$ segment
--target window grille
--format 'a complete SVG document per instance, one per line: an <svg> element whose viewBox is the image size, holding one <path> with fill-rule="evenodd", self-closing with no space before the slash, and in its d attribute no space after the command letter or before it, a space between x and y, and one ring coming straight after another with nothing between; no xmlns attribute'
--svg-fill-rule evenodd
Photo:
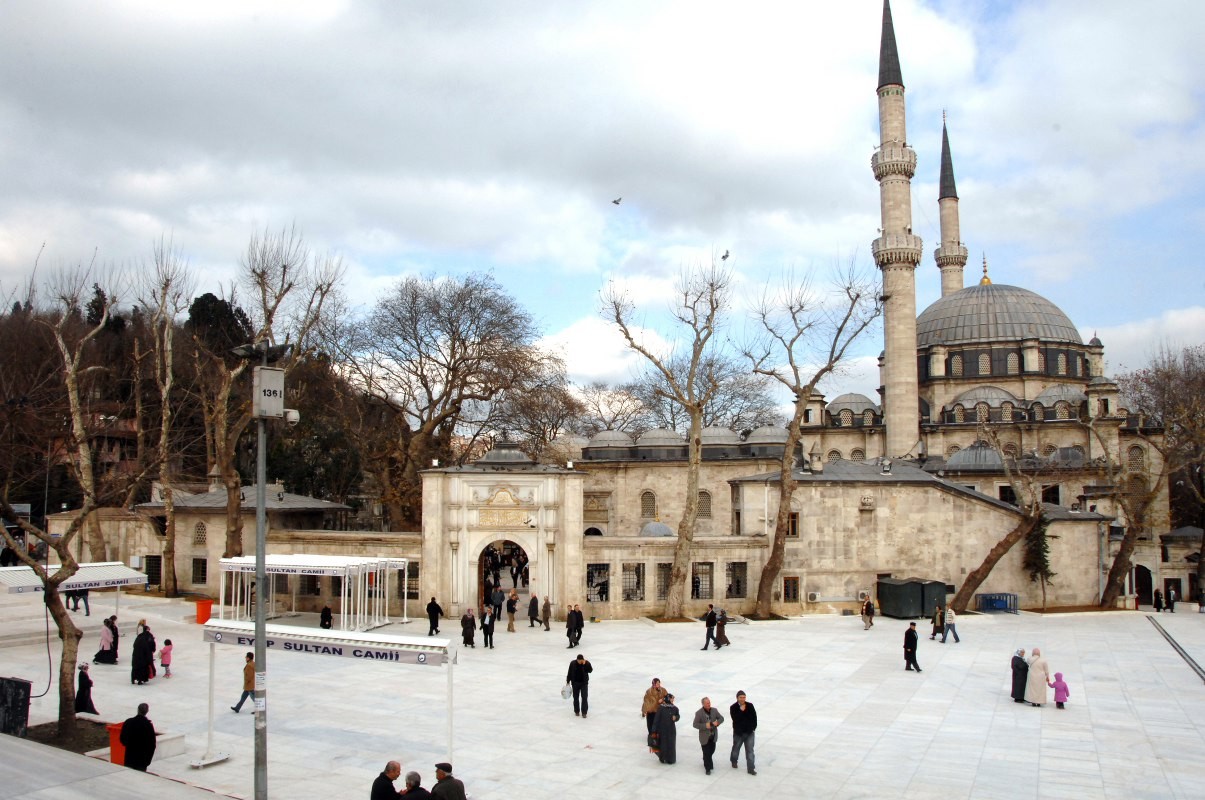
<svg viewBox="0 0 1205 800"><path fill-rule="evenodd" d="M595 601L606 602L609 597L609 563L587 564L586 577L586 601Z"/></svg>
<svg viewBox="0 0 1205 800"><path fill-rule="evenodd" d="M826 460L828 462L833 462L837 461L842 460L842 455L840 451L836 450L831 450L827 453Z"/></svg>
<svg viewBox="0 0 1205 800"><path fill-rule="evenodd" d="M712 498L710 492L701 489L698 493L698 518L712 518Z"/></svg>
<svg viewBox="0 0 1205 800"><path fill-rule="evenodd" d="M1009 353L1007 356L1007 370L1008 374L1013 375L1019 374L1020 370L1020 356L1016 353Z"/></svg>
<svg viewBox="0 0 1205 800"><path fill-rule="evenodd" d="M990 417L989 404L982 402L976 404L975 409L977 422L988 422Z"/></svg>
<svg viewBox="0 0 1205 800"><path fill-rule="evenodd" d="M1060 401L1055 404L1055 417L1059 420L1066 420L1071 418L1070 405L1065 401Z"/></svg>
<svg viewBox="0 0 1205 800"><path fill-rule="evenodd" d="M622 600L627 601L644 601L644 590L645 567L644 563L622 563Z"/></svg>
<svg viewBox="0 0 1205 800"><path fill-rule="evenodd" d="M852 426L853 422L853 412L849 409L842 409L839 413L839 422L840 426L847 427Z"/></svg>
<svg viewBox="0 0 1205 800"><path fill-rule="evenodd" d="M961 355L953 355L950 359L950 371L952 376L957 377L961 377L963 374L963 360Z"/></svg>
<svg viewBox="0 0 1205 800"><path fill-rule="evenodd" d="M1001 420L1005 422L1011 422L1013 419L1014 407L1011 402L1004 402L1001 407Z"/></svg>
<svg viewBox="0 0 1205 800"><path fill-rule="evenodd" d="M954 408L954 423L965 423L965 408L961 405L956 405Z"/></svg>
<svg viewBox="0 0 1205 800"><path fill-rule="evenodd" d="M207 584L207 573L208 561L204 558L192 558L192 583L195 585L203 585Z"/></svg>
<svg viewBox="0 0 1205 800"><path fill-rule="evenodd" d="M986 353L978 355L978 374L981 376L986 376L991 374L991 362L990 355Z"/></svg>
<svg viewBox="0 0 1205 800"><path fill-rule="evenodd" d="M640 497L641 507L641 517L645 519L651 519L656 517L657 513L656 495L651 491L643 491Z"/></svg>
<svg viewBox="0 0 1205 800"><path fill-rule="evenodd" d="M860 449L854 449L851 453L850 460L856 462L865 462L865 452Z"/></svg>
<svg viewBox="0 0 1205 800"><path fill-rule="evenodd" d="M784 602L799 602L800 595L799 592L799 577L783 577L783 598Z"/></svg>
<svg viewBox="0 0 1205 800"><path fill-rule="evenodd" d="M714 564L710 562L692 562L691 599L712 599L714 595Z"/></svg>
<svg viewBox="0 0 1205 800"><path fill-rule="evenodd" d="M726 586L725 599L738 599L745 598L747 594L747 562L728 562L725 566L725 580Z"/></svg>
<svg viewBox="0 0 1205 800"><path fill-rule="evenodd" d="M205 546L207 543L207 528L205 522L198 522L195 526L193 532L193 546Z"/></svg>
<svg viewBox="0 0 1205 800"><path fill-rule="evenodd" d="M1127 452L1127 467L1130 472L1145 472L1145 454L1143 448L1136 446L1131 446Z"/></svg>
<svg viewBox="0 0 1205 800"><path fill-rule="evenodd" d="M1058 353L1056 359L1056 370L1058 375L1066 375L1067 371L1067 357L1065 353Z"/></svg>
<svg viewBox="0 0 1205 800"><path fill-rule="evenodd" d="M672 563L656 563L656 600L667 600L672 574Z"/></svg>

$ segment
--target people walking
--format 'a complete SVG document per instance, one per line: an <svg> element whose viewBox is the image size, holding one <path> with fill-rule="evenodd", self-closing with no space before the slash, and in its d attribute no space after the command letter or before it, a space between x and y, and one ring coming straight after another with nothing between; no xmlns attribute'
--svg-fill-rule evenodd
<svg viewBox="0 0 1205 800"><path fill-rule="evenodd" d="M752 703L747 702L746 693L742 690L736 693L736 702L730 706L730 719L732 724L733 742L730 757L731 767L738 768L739 756L741 748L745 749L746 766L748 774L756 776L754 747L755 743L755 733L757 726L757 716L755 708Z"/></svg>
<svg viewBox="0 0 1205 800"><path fill-rule="evenodd" d="M452 775L452 764L445 762L435 764L437 781L430 793L432 797L441 800L466 800L466 793L463 783Z"/></svg>
<svg viewBox="0 0 1205 800"><path fill-rule="evenodd" d="M242 693L239 700L236 705L231 707L232 712L239 713L246 699L253 697L255 688L255 673L256 669L253 652L248 652L245 656L245 664L243 670L243 686Z"/></svg>
<svg viewBox="0 0 1205 800"><path fill-rule="evenodd" d="M942 607L938 604L935 609L931 619L932 631L930 638L932 641L939 634L943 633L944 625L944 615Z"/></svg>
<svg viewBox="0 0 1205 800"><path fill-rule="evenodd" d="M906 665L906 670L911 672L914 668L917 673L922 672L917 659L917 651L919 638L915 622L911 622L904 636L904 654Z"/></svg>
<svg viewBox="0 0 1205 800"><path fill-rule="evenodd" d="M490 604L493 606L494 616L496 618L500 617L502 613L502 608L506 600L506 596L500 586L495 583L495 587L490 596Z"/></svg>
<svg viewBox="0 0 1205 800"><path fill-rule="evenodd" d="M1049 688L1053 688L1055 692L1056 707L1063 710L1070 694L1068 685L1065 681L1062 672L1055 672L1054 681L1049 684Z"/></svg>
<svg viewBox="0 0 1205 800"><path fill-rule="evenodd" d="M661 685L659 678L653 678L650 688L645 691L640 712L646 718L647 733L652 735L654 728L654 719L662 701L668 693Z"/></svg>
<svg viewBox="0 0 1205 800"><path fill-rule="evenodd" d="M861 611L861 615L864 626L864 630L869 630L874 624L875 607L873 599L868 597L863 604Z"/></svg>
<svg viewBox="0 0 1205 800"><path fill-rule="evenodd" d="M1035 647L1029 660L1025 696L1025 700L1033 706L1041 706L1047 702L1047 691L1050 680L1048 665L1039 648Z"/></svg>
<svg viewBox="0 0 1205 800"><path fill-rule="evenodd" d="M549 596L545 596L542 608L542 619L543 627L546 632L550 631L551 609L551 604Z"/></svg>
<svg viewBox="0 0 1205 800"><path fill-rule="evenodd" d="M567 607L566 618L566 634L568 641L567 649L573 649L576 643L576 617L573 605L571 604Z"/></svg>
<svg viewBox="0 0 1205 800"><path fill-rule="evenodd" d="M469 608L461 618L461 624L463 645L469 647L475 647L474 641L477 624L471 608Z"/></svg>
<svg viewBox="0 0 1205 800"><path fill-rule="evenodd" d="M948 637L952 632L956 643L961 642L956 629L956 615L952 606L947 606L944 617L944 628L941 643L945 643Z"/></svg>
<svg viewBox="0 0 1205 800"><path fill-rule="evenodd" d="M725 609L721 609L717 615L715 638L717 651L721 646L728 646L731 644L726 634L726 626L729 620Z"/></svg>
<svg viewBox="0 0 1205 800"><path fill-rule="evenodd" d="M533 593L530 597L528 606L529 628L534 627L538 627L539 619L539 601L538 596Z"/></svg>
<svg viewBox="0 0 1205 800"><path fill-rule="evenodd" d="M1161 613L1163 609L1163 596L1161 590L1155 589L1153 596L1153 603L1154 609L1157 613Z"/></svg>
<svg viewBox="0 0 1205 800"><path fill-rule="evenodd" d="M124 766L145 772L152 760L156 747L156 733L153 724L147 717L150 706L146 703L141 703L137 708L136 716L129 718L122 724L119 739L125 750Z"/></svg>
<svg viewBox="0 0 1205 800"><path fill-rule="evenodd" d="M1025 648L1020 648L1015 653L1011 661L1012 679L1012 686L1011 695L1015 703L1024 703L1026 690L1029 665L1025 658Z"/></svg>
<svg viewBox="0 0 1205 800"><path fill-rule="evenodd" d="M585 659L584 655L579 653L574 660L570 662L566 677L566 682L571 685L574 711L576 716L586 717L588 710L588 692L589 676L592 671L592 666L589 661Z"/></svg>
<svg viewBox="0 0 1205 800"><path fill-rule="evenodd" d="M429 631L428 636L439 635L439 620L445 614L442 608L436 601L434 595L426 607L426 611L429 622Z"/></svg>
<svg viewBox="0 0 1205 800"><path fill-rule="evenodd" d="M676 723L680 718L680 711L674 703L674 695L666 693L655 713L651 737L655 737L655 744L654 749L663 764L676 764Z"/></svg>
<svg viewBox="0 0 1205 800"><path fill-rule="evenodd" d="M1167 590L1166 601L1167 610L1171 613L1175 613L1175 606L1177 599L1177 594L1175 588L1173 586Z"/></svg>
<svg viewBox="0 0 1205 800"><path fill-rule="evenodd" d="M717 622L717 616L714 610L713 604L708 604L708 610L704 618L706 630L705 646L700 650L707 650L711 644L715 642L715 629Z"/></svg>
<svg viewBox="0 0 1205 800"><path fill-rule="evenodd" d="M171 670L173 647L171 639L165 639L164 647L160 650L160 662L164 669L164 678L171 678Z"/></svg>
<svg viewBox="0 0 1205 800"><path fill-rule="evenodd" d="M89 674L89 666L86 662L78 664L78 679L74 705L75 713L86 713L95 714L99 713L95 707L91 694L94 683Z"/></svg>
<svg viewBox="0 0 1205 800"><path fill-rule="evenodd" d="M483 647L494 649L494 636L496 621L493 615L492 608L486 606L482 611L480 627L483 635Z"/></svg>
<svg viewBox="0 0 1205 800"><path fill-rule="evenodd" d="M517 612L518 604L518 596L516 590L512 590L506 601L507 627L507 632L515 632L515 616Z"/></svg>
<svg viewBox="0 0 1205 800"><path fill-rule="evenodd" d="M102 628L100 632L100 646L93 659L93 663L117 664L116 638L112 621L106 617L102 624Z"/></svg>
<svg viewBox="0 0 1205 800"><path fill-rule="evenodd" d="M701 703L701 708L696 711L693 721L693 727L698 730L699 740L702 750L703 762L706 774L710 774L714 768L713 756L715 751L718 737L718 727L724 722L724 718L717 709L713 708L709 697L703 697Z"/></svg>
<svg viewBox="0 0 1205 800"><path fill-rule="evenodd" d="M401 795L394 787L394 783L401 773L401 764L396 761L389 761L383 770L374 781L371 789L370 800L394 800Z"/></svg>

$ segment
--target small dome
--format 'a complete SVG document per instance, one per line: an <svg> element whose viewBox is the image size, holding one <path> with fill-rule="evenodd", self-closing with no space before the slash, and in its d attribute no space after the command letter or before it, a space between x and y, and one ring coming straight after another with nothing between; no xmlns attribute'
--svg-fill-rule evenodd
<svg viewBox="0 0 1205 800"><path fill-rule="evenodd" d="M701 433L701 441L703 445L740 445L740 438L737 433L729 429L721 427L709 427L703 429Z"/></svg>
<svg viewBox="0 0 1205 800"><path fill-rule="evenodd" d="M745 440L745 444L785 444L788 436L788 432L785 427L765 426L753 430Z"/></svg>
<svg viewBox="0 0 1205 800"><path fill-rule="evenodd" d="M652 429L641 435L637 440L636 445L641 447L654 446L660 447L673 446L680 446L684 444L684 437L680 434L672 430L666 429Z"/></svg>
<svg viewBox="0 0 1205 800"><path fill-rule="evenodd" d="M641 536L650 537L673 537L676 535L672 528L666 524L659 521L653 521L644 525L641 531Z"/></svg>
<svg viewBox="0 0 1205 800"><path fill-rule="evenodd" d="M1027 339L1038 339L1042 341L1083 344L1078 331L1065 314L1050 301L1027 289L1001 284L987 284L967 287L939 299L922 312L917 319L917 347L922 348L937 344L957 344L987 342L1016 342Z"/></svg>
<svg viewBox="0 0 1205 800"><path fill-rule="evenodd" d="M946 468L954 471L977 470L1003 470L1003 461L998 451L985 442L979 440L970 446L959 451L946 460Z"/></svg>
<svg viewBox="0 0 1205 800"><path fill-rule="evenodd" d="M496 467L501 466L530 466L535 462L520 450L518 443L507 441L497 441L491 449L481 458L474 462L476 464Z"/></svg>
<svg viewBox="0 0 1205 800"><path fill-rule="evenodd" d="M599 432L589 439L589 447L632 447L633 441L630 435L622 431L607 430Z"/></svg>
<svg viewBox="0 0 1205 800"><path fill-rule="evenodd" d="M979 386L965 392L958 396L950 405L961 404L965 407L972 407L980 402L984 402L993 407L999 407L1005 402L1009 402L1015 405L1021 402L1008 391L996 386Z"/></svg>
<svg viewBox="0 0 1205 800"><path fill-rule="evenodd" d="M1057 384L1049 387L1038 395L1034 402L1039 403L1046 407L1052 406L1061 401L1065 401L1075 406L1087 401L1087 397L1082 390L1077 387L1066 384Z"/></svg>
<svg viewBox="0 0 1205 800"><path fill-rule="evenodd" d="M1094 335L1089 342L1089 346L1098 347L1103 347L1103 343L1098 337Z"/></svg>
<svg viewBox="0 0 1205 800"><path fill-rule="evenodd" d="M865 410L870 410L877 414L880 413L880 409L866 396L855 393L846 393L837 397L826 406L826 410L831 414L847 409L856 414L862 414Z"/></svg>

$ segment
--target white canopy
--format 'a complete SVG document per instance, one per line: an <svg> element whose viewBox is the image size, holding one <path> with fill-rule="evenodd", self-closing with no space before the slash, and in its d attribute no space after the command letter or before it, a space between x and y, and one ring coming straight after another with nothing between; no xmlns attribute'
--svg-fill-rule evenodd
<svg viewBox="0 0 1205 800"><path fill-rule="evenodd" d="M145 573L133 569L120 562L81 563L77 572L60 585L60 591L107 588L146 584L148 579ZM30 592L42 592L44 588L41 580L31 567L26 566L0 567L0 590L10 594ZM52 574L60 565L50 564L49 568Z"/></svg>

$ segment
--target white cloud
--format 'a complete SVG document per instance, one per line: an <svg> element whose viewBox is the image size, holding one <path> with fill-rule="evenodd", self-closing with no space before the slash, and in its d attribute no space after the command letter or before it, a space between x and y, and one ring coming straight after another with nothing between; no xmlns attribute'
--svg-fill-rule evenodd
<svg viewBox="0 0 1205 800"><path fill-rule="evenodd" d="M1092 331L1087 338L1095 334L1105 346L1106 374L1114 375L1146 367L1161 348L1177 350L1187 346L1199 346L1205 344L1205 306L1195 306L1169 310L1156 317L1092 329L1081 326L1080 331Z"/></svg>

